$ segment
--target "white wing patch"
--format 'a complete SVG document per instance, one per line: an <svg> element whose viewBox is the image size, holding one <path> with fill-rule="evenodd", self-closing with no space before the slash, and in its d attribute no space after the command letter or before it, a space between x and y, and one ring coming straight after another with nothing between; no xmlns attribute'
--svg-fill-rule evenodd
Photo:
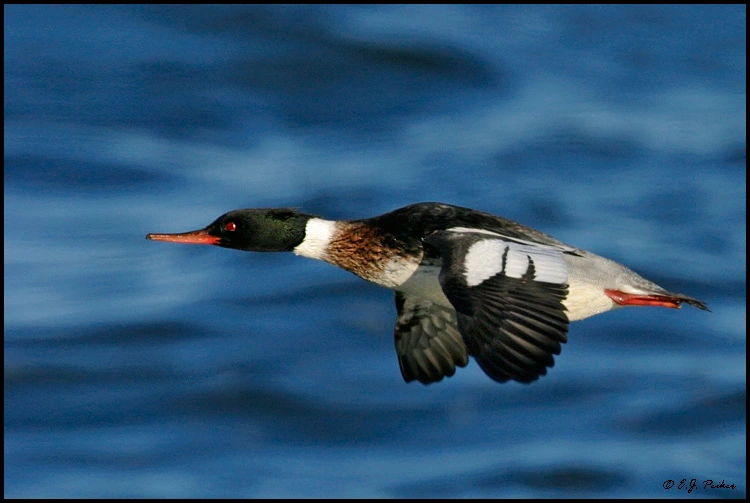
<svg viewBox="0 0 750 503"><path fill-rule="evenodd" d="M483 234L500 237L504 237L502 235L494 232L483 229L472 228L462 227L454 227L446 230L449 232L461 233L476 234Z"/></svg>
<svg viewBox="0 0 750 503"><path fill-rule="evenodd" d="M489 238L481 240L470 246L464 260L465 279L469 287L475 286L498 274L503 274L509 277L519 279L525 275L532 261L534 265L536 281L561 284L566 283L568 278L568 270L560 249L543 245L533 244L526 244Z"/></svg>

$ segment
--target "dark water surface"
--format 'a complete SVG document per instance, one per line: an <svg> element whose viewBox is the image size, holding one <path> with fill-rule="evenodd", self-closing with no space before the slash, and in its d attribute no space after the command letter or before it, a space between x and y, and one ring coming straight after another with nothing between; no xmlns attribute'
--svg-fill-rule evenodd
<svg viewBox="0 0 750 503"><path fill-rule="evenodd" d="M5 497L687 497L679 482L696 478L698 498L746 496L746 7L687 7L239 7L5 6L4 168ZM572 324L569 339L550 374L530 386L493 383L472 363L451 378L427 387L402 382L393 348L393 294L322 263L283 254L259 254L147 242L145 233L195 230L234 208L292 206L331 218L365 218L417 201L442 201L500 214L626 264L665 287L703 299L712 310L625 309ZM706 479L735 485L735 489L703 488Z"/></svg>

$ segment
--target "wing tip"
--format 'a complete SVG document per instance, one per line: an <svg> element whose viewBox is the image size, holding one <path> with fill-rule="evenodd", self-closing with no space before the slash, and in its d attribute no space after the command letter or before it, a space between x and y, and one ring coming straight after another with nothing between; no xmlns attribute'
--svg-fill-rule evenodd
<svg viewBox="0 0 750 503"><path fill-rule="evenodd" d="M458 367L464 368L468 363L468 355L465 360L454 361L450 367L439 367L429 366L429 368L422 368L416 359L405 356L399 356L398 360L401 373L403 380L407 383L417 381L424 385L440 382L445 378L454 376Z"/></svg>

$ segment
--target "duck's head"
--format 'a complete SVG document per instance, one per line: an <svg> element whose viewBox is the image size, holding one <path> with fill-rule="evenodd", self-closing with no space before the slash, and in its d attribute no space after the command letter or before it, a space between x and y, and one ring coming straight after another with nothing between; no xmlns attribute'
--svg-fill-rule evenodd
<svg viewBox="0 0 750 503"><path fill-rule="evenodd" d="M189 244L200 244L213 245L247 251L268 252L291 251L304 240L306 223L313 216L300 213L292 209L242 209L229 212L221 216L208 226L202 229L189 232L170 234L149 234L145 237L150 240Z"/></svg>

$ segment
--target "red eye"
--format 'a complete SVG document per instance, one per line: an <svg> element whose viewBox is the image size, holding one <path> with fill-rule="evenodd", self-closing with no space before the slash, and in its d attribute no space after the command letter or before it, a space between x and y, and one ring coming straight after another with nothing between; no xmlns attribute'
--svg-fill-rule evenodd
<svg viewBox="0 0 750 503"><path fill-rule="evenodd" d="M228 222L225 226L226 231L227 231L231 232L236 230L237 227L235 223L233 222Z"/></svg>

